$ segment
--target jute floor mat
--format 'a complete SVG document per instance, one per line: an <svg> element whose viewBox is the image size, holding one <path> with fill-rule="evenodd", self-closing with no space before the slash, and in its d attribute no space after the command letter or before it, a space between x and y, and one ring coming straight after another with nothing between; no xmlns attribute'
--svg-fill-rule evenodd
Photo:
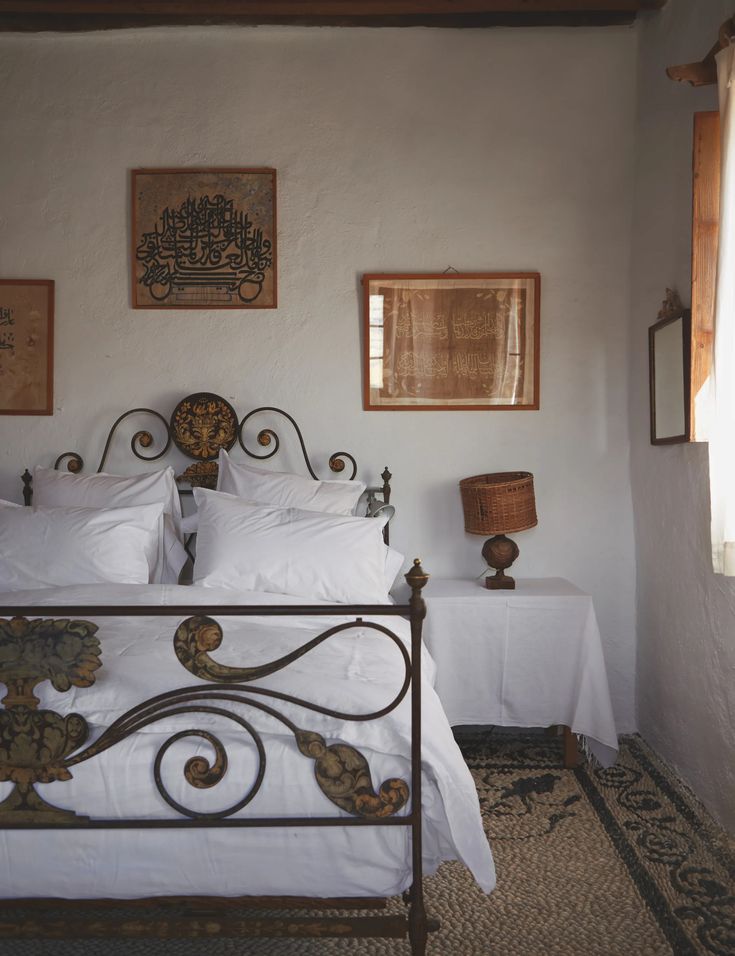
<svg viewBox="0 0 735 956"><path fill-rule="evenodd" d="M624 738L616 767L605 771L586 765L575 771L561 769L559 741L540 735L474 734L459 738L475 779L498 873L497 891L486 898L459 863L444 864L426 883L427 908L442 921L442 929L430 938L428 953L436 956L735 956L735 845L712 822L697 801L637 736ZM410 949L405 941L249 941L219 940L43 942L30 940L0 943L1 956L217 956L408 956ZM397 899L390 906L397 911L404 905Z"/></svg>

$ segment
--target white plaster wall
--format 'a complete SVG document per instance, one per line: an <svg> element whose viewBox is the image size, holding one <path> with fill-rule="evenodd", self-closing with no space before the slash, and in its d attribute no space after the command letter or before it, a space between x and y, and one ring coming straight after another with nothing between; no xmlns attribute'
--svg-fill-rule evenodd
<svg viewBox="0 0 735 956"><path fill-rule="evenodd" d="M109 424L121 410L143 402L167 412L188 390L217 390L242 409L272 403L296 414L317 457L347 446L374 480L387 462L395 475L395 544L409 557L420 554L428 571L443 575L479 575L481 539L464 534L457 481L484 470L527 469L535 473L540 526L519 536L518 576L564 575L594 594L620 731L634 729L634 561L627 422L629 263L635 107L636 32L632 28L474 31L269 28L245 29L191 28L74 36L0 36L0 187L0 276L53 277L57 284L55 415L51 418L0 418L0 495L19 500L18 473L24 466L52 462L57 452L77 447L93 464ZM538 270L541 274L541 410L537 412L362 412L358 275L372 271L441 271L450 265L460 270ZM279 192L279 310L223 312L132 311L129 306L129 169L181 165L276 166Z"/></svg>
<svg viewBox="0 0 735 956"><path fill-rule="evenodd" d="M735 581L711 573L707 445L699 444L652 447L648 439L647 327L654 322L667 286L678 288L686 305L691 301L690 280L692 124L694 111L718 108L715 87L696 89L668 81L664 67L701 58L713 44L720 24L733 13L729 0L669 0L667 7L644 23L640 36L638 154L632 263L631 416L632 466L638 569L638 719L641 733L655 749L670 761L724 825L735 830Z"/></svg>

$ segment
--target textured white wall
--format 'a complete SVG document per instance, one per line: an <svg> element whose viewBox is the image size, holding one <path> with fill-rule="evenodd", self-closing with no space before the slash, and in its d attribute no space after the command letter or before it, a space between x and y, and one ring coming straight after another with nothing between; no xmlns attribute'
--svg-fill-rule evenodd
<svg viewBox="0 0 735 956"><path fill-rule="evenodd" d="M667 286L678 288L686 305L690 304L691 170L693 112L718 108L715 87L696 89L670 82L663 71L667 65L689 62L704 55L714 42L719 25L733 13L730 0L669 0L667 7L646 22L640 36L638 157L633 252L631 363L631 419L632 469L638 566L638 714L641 733L657 751L670 761L723 823L735 832L735 582L711 572L707 445L700 444L653 447L648 442L647 327L654 322Z"/></svg>
<svg viewBox="0 0 735 956"><path fill-rule="evenodd" d="M77 447L93 463L110 422L121 410L142 403L167 411L189 390L218 390L243 411L257 404L276 404L296 414L319 461L336 448L352 449L372 480L388 462L395 475L395 543L409 558L420 553L429 572L471 576L482 572L481 539L464 535L457 481L483 471L527 469L535 473L540 526L519 536L518 576L564 575L594 594L620 730L634 728L634 562L627 423L629 244L632 204L636 36L634 29L443 31L439 30L227 29L156 30L77 36L1 36L0 275L55 278L57 295L55 415L51 418L0 419L0 495L18 499L21 467L52 462L57 452ZM371 271L440 271L450 265L461 270L538 270L541 274L541 410L537 412L362 412L358 275ZM129 170L135 166L276 166L279 192L279 309L274 312L144 312L129 309Z"/></svg>

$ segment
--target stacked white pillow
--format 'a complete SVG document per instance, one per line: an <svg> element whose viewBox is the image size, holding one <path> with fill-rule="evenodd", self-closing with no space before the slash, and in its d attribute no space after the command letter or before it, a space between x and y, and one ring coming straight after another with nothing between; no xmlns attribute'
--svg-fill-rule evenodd
<svg viewBox="0 0 735 956"><path fill-rule="evenodd" d="M194 495L197 506L197 551L193 583L265 591L336 603L373 604L391 602L389 592L403 564L404 556L384 544L382 533L387 518L360 518L353 515L366 485L359 481L320 481L286 473L265 471L232 461L225 451L220 451L218 492L195 489Z"/></svg>
<svg viewBox="0 0 735 956"><path fill-rule="evenodd" d="M251 501L283 508L292 508L341 515L354 515L360 498L366 488L363 482L355 480L316 480L303 476L280 472L270 472L232 461L226 450L222 449L219 454L217 491L237 496Z"/></svg>
<svg viewBox="0 0 735 956"><path fill-rule="evenodd" d="M152 564L158 553L163 507L161 503L133 507L103 509L75 507L24 507L0 500L0 590L6 591L81 584L111 583L144 584L149 582Z"/></svg>
<svg viewBox="0 0 735 956"><path fill-rule="evenodd" d="M383 520L323 513L251 503L237 497L203 489L194 489L199 516L194 584L278 593L333 603L377 604L389 602L386 574L386 550L382 537Z"/></svg>
<svg viewBox="0 0 735 956"><path fill-rule="evenodd" d="M158 540L148 581L158 583L176 583L187 558L182 542L181 507L173 469L169 468L136 476L120 476L103 473L78 475L53 469L35 468L33 475L33 506L46 508L75 507L90 509L109 509L134 508L155 504L162 506Z"/></svg>

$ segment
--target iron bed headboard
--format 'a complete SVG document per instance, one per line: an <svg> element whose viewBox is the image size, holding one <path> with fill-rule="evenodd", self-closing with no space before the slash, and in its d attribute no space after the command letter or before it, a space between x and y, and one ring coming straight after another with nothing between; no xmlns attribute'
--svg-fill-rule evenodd
<svg viewBox="0 0 735 956"><path fill-rule="evenodd" d="M215 393L199 392L187 396L178 403L168 419L157 410L145 407L129 409L118 417L109 430L96 472L101 472L104 468L117 431L124 421L134 416L146 415L157 421L164 431L165 439L162 449L154 450L155 440L151 431L141 428L133 434L130 444L133 455L143 462L156 462L164 458L173 445L194 462L176 477L181 495L191 495L193 487L215 488L217 483L217 458L221 447L228 451L237 444L251 458L261 461L269 460L279 452L281 442L278 433L270 426L260 429L256 437L257 446L267 450L260 452L249 446L245 438L246 425L257 415L268 413L283 417L294 429L308 474L315 480L320 480L312 465L300 427L290 414L275 406L261 406L250 411L240 420L233 406L225 399ZM392 475L386 466L381 475L383 485L367 487L367 515L377 517L387 511L392 518L395 508L390 504ZM357 472L356 460L349 452L339 451L331 454L328 461L329 469L340 476L349 462L352 472L345 478L354 479ZM68 471L74 474L82 473L85 461L77 451L66 451L55 459L54 468L58 469L65 463ZM26 469L22 476L24 504L31 505L33 492L31 473ZM384 528L384 541L389 544L389 521Z"/></svg>

